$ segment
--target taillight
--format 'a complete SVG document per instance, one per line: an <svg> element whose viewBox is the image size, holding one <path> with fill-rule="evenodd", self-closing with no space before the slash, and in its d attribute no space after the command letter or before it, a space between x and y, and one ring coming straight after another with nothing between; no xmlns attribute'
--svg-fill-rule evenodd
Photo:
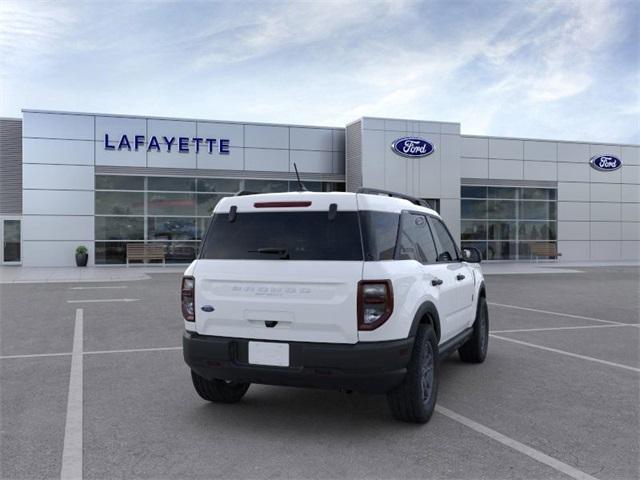
<svg viewBox="0 0 640 480"><path fill-rule="evenodd" d="M186 276L182 278L181 293L181 306L183 318L187 321L195 322L195 281L194 277Z"/></svg>
<svg viewBox="0 0 640 480"><path fill-rule="evenodd" d="M393 311L393 292L392 285L390 280L368 280L358 282L358 330L372 330L377 328L385 322L391 315Z"/></svg>

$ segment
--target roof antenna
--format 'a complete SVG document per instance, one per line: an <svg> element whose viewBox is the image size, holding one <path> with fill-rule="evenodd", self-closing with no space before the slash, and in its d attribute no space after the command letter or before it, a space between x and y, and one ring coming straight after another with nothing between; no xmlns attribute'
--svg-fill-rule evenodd
<svg viewBox="0 0 640 480"><path fill-rule="evenodd" d="M296 163L294 161L294 167L299 187L299 191L303 191L305 192L309 190L305 187L300 178Z"/></svg>

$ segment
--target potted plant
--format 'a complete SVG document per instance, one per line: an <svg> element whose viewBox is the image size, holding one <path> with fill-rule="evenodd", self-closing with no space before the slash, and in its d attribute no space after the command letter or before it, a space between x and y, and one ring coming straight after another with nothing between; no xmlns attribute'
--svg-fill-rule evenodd
<svg viewBox="0 0 640 480"><path fill-rule="evenodd" d="M82 245L81 245L76 248L75 254L76 264L79 267L84 267L87 265L88 259L88 251L86 247Z"/></svg>

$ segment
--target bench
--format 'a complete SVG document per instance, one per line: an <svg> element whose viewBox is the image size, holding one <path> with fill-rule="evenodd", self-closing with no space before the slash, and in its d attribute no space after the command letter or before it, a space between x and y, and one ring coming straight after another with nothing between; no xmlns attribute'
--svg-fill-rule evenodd
<svg viewBox="0 0 640 480"><path fill-rule="evenodd" d="M536 261L540 257L557 259L562 254L557 251L557 245L554 243L532 243L530 246L530 252L532 256L536 257Z"/></svg>
<svg viewBox="0 0 640 480"><path fill-rule="evenodd" d="M162 245L135 243L131 243L126 245L126 263L128 267L130 261L141 261L145 263L152 260L162 260L162 264L165 265L165 247Z"/></svg>

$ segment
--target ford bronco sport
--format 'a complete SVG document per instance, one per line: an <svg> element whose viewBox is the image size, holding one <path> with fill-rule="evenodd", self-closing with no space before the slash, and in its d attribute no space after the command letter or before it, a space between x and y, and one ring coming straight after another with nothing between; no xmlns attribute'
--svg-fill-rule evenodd
<svg viewBox="0 0 640 480"><path fill-rule="evenodd" d="M425 423L431 418L436 402L439 360L456 349L464 362L483 363L488 343L488 312L479 251L472 249L459 250L440 216L418 199L380 190L362 189L356 193L324 193L300 192L239 195L222 199L215 208L198 257L187 269L182 280L181 300L184 323L183 350L196 392L207 401L229 403L240 401L251 383L325 388L386 394L393 417L403 421Z"/></svg>

